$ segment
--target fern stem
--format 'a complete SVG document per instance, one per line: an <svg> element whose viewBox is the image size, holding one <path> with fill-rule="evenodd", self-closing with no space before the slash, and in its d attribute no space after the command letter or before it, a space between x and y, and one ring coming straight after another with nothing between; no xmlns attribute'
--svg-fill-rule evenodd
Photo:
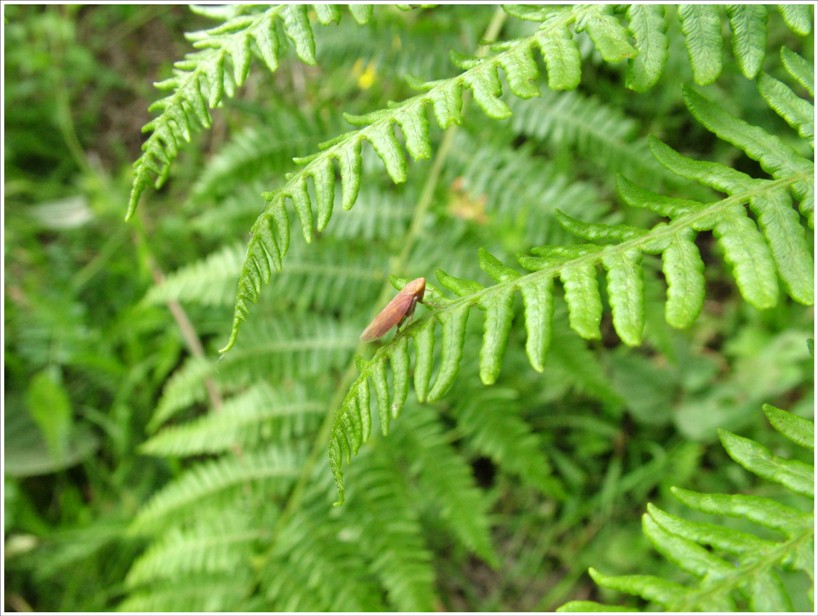
<svg viewBox="0 0 818 616"><path fill-rule="evenodd" d="M391 264L390 271L404 271L406 263L420 231L423 221L432 201L444 164L452 145L457 126L453 125L446 130L414 212L413 219L403 243L403 249ZM279 534L299 505L313 469L320 456L324 452L335 418L331 411L326 417L315 439L313 448L301 474L272 533L273 538ZM358 373L358 368L354 358L361 354L366 345L362 342L356 350L335 391L328 409L336 409L340 408L348 389ZM477 55L481 57L488 53L490 41L495 40L504 22L506 13L498 6L483 38L486 42L477 50ZM394 291L387 279L375 305L382 305ZM260 574L275 545L272 540L270 549L262 560L258 570ZM464 95L463 105L466 106L468 101Z"/></svg>
<svg viewBox="0 0 818 616"><path fill-rule="evenodd" d="M167 306L179 329L186 346L193 356L204 358L206 354L195 327L180 303L174 300L167 300ZM164 273L158 265L145 234L141 216L136 216L135 220L139 223L134 226L135 232L134 237L137 244L144 252L148 267L156 284L161 285L165 279ZM212 408L216 411L222 408L223 402L221 394L213 378L208 376L203 380Z"/></svg>

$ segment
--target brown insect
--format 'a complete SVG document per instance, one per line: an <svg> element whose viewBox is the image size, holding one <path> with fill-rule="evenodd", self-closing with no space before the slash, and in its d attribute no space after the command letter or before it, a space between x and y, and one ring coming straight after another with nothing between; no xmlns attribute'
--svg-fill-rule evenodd
<svg viewBox="0 0 818 616"><path fill-rule="evenodd" d="M367 342L378 339L396 325L399 327L405 320L413 315L417 303L422 302L426 284L425 278L421 277L413 280L406 284L402 289L384 308L373 320L361 335L360 340Z"/></svg>

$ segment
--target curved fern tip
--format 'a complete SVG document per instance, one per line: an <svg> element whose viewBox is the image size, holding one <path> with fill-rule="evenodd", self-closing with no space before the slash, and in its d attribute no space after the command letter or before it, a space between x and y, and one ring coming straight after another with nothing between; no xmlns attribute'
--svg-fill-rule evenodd
<svg viewBox="0 0 818 616"><path fill-rule="evenodd" d="M233 328L229 339L226 345L222 348L218 350L219 355L223 355L231 349L235 345L237 338L237 329Z"/></svg>
<svg viewBox="0 0 818 616"><path fill-rule="evenodd" d="M139 198L138 194L134 195L133 191L129 200L128 206L124 220L126 222L130 222L134 215L138 204Z"/></svg>

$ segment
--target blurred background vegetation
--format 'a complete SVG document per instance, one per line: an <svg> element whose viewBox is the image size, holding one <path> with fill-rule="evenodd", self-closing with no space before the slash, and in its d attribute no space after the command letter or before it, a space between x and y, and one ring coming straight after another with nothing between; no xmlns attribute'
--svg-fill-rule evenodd
<svg viewBox="0 0 818 616"><path fill-rule="evenodd" d="M90 611L112 609L126 596L125 575L145 544L125 532L139 508L180 469L178 460L144 456L138 451L165 384L189 352L183 332L164 303L142 300L163 276L243 237L260 207L265 178L232 176L227 186L248 196L219 232L190 222L208 212L189 195L225 190L225 186L196 184L211 157L244 127L263 124L271 106L308 119L288 156L313 152L319 141L338 132L338 112L364 113L409 94L397 76L407 71L428 79L453 71L444 48L479 38L486 14L453 10L427 18L386 16L376 24L377 37L356 40L354 23L321 32L320 80L291 56L272 80L262 71L214 115L214 128L197 136L174 164L170 185L144 202L132 224L122 222L149 104L158 97L151 83L168 76L171 64L191 49L183 35L210 25L183 6L4 6L4 12L5 77L4 292L4 484L5 610ZM508 353L503 386L485 390L485 405L502 405L523 393L528 408L540 407L533 424L549 436L549 455L567 491L561 504L494 472L485 457L472 462L478 485L492 491L496 547L505 565L499 569L436 545L439 594L446 610L550 610L570 598L594 595L584 570L591 565L615 574L665 567L642 537L639 520L647 499L663 503L671 484L704 491L732 492L752 487L752 478L729 460L715 441L715 428L724 427L788 450L785 440L770 431L759 409L764 401L809 417L813 404L812 362L805 341L812 329L811 310L788 301L762 313L744 304L718 258L708 261L708 294L704 313L690 332L655 329L651 349L628 350L609 338L599 344L583 383L574 376L583 367L551 365L543 386L520 353ZM440 252L438 266L466 276L478 245L514 253L551 237L536 237L517 211L489 232L481 226L489 205L480 200L479 172L474 170L470 196L452 176L439 216L455 221L464 240L450 256ZM583 90L639 121L638 135L657 134L675 147L725 148L692 122L677 97L627 95L608 66L583 66ZM578 146L548 152L549 158L576 177L591 178L595 204L612 197L614 173L599 174L595 161L577 156ZM190 306L188 315L213 358L229 327L230 305ZM413 29L418 40L429 40L430 52L396 56L413 65L380 72L374 62L399 27ZM570 334L555 340L555 357L582 358L581 340ZM731 109L772 122L768 109L733 97L722 102ZM534 135L517 135L521 149L547 151L553 144ZM655 287L648 322L661 323L661 288ZM454 156L465 169L476 143L464 141ZM744 79L729 65L716 93ZM646 214L618 212L610 220L640 225ZM681 66L668 68L665 80L680 80ZM770 49L787 36L784 29L772 32ZM479 113L470 120L473 126L486 121ZM467 362L462 374L476 374Z"/></svg>
<svg viewBox="0 0 818 616"><path fill-rule="evenodd" d="M126 524L163 475L162 467L135 453L163 383L183 352L183 345L163 307L140 305L158 266L174 267L199 251L172 199L162 219L129 226L122 222L131 178L130 165L138 154L147 107L155 96L151 83L185 50L183 32L195 19L184 6L8 6L4 6L5 85L4 284L5 367L4 434L4 529L6 561L6 610L97 610L112 607L137 546L120 541ZM176 242L180 260L169 260L171 241Z"/></svg>

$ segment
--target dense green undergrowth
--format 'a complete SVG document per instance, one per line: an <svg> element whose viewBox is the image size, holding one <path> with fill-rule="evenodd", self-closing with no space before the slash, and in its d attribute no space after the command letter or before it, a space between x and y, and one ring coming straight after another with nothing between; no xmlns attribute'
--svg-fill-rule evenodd
<svg viewBox="0 0 818 616"><path fill-rule="evenodd" d="M178 611L531 611L612 609L751 611L811 610L813 578L812 351L814 165L812 8L807 5L457 6L226 5L221 7L6 7L5 526L6 609ZM423 275L428 287L412 321L373 344L359 342L364 327L403 284ZM160 88L138 157L133 137L144 122L153 81Z"/></svg>

